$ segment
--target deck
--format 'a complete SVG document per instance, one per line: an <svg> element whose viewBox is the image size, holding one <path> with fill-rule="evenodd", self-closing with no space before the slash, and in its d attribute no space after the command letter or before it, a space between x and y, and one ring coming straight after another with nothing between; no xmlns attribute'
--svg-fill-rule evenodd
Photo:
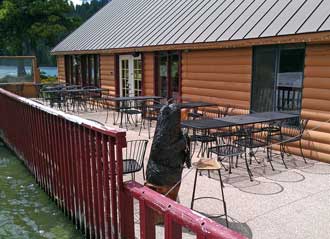
<svg viewBox="0 0 330 239"><path fill-rule="evenodd" d="M225 185L224 191L228 210L230 228L250 238L258 239L293 238L327 238L330 233L329 221L330 215L329 207L330 203L330 164L309 160L307 165L297 156L288 155L287 164L289 169L285 169L278 154L274 159L274 166L276 170L272 171L269 165L258 164L253 162L251 168L255 176L255 180L250 182L242 159L238 167L234 169L231 175L224 171L222 173ZM211 174L211 179L206 174L198 177L197 196L209 195L214 196L220 196L219 187L219 179L215 174ZM194 176L194 169L184 169L179 198L180 203L188 207L190 206ZM222 211L222 205L215 200L195 202L196 209L211 214L217 210ZM98 121L104 124L107 112L74 113L81 117ZM147 129L142 130L141 136L138 136L139 127L135 128L128 126L127 140L138 139L148 139ZM163 232L163 226L157 226L157 238L162 238ZM143 183L142 173L137 173L136 181ZM195 236L186 231L183 238L195 238ZM225 226L224 218L214 219ZM112 124L111 117L106 125L113 127L119 127ZM147 161L151 144L150 140L145 160ZM130 180L131 176L126 176L125 180ZM259 158L261 161L263 155L259 153ZM137 218L134 223L139 223ZM196 156L192 159L196 161Z"/></svg>

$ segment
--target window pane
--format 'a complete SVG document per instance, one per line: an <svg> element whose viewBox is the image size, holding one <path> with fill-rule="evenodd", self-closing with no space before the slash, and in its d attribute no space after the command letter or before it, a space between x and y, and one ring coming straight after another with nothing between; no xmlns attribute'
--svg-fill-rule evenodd
<svg viewBox="0 0 330 239"><path fill-rule="evenodd" d="M166 53L160 53L159 60L159 80L158 84L159 94L160 96L167 97L168 95L168 82L167 84L168 78L168 57Z"/></svg>
<svg viewBox="0 0 330 239"><path fill-rule="evenodd" d="M172 96L175 98L177 98L179 93L179 55L176 53L172 55L171 56L170 60L171 64L171 80Z"/></svg>
<svg viewBox="0 0 330 239"><path fill-rule="evenodd" d="M270 47L259 47L254 49L253 78L252 86L251 103L251 109L256 112L273 111L274 99L275 70L276 64L276 48Z"/></svg>
<svg viewBox="0 0 330 239"><path fill-rule="evenodd" d="M300 111L301 107L302 88L304 67L305 49L280 49L280 67L279 72L277 78L277 111Z"/></svg>

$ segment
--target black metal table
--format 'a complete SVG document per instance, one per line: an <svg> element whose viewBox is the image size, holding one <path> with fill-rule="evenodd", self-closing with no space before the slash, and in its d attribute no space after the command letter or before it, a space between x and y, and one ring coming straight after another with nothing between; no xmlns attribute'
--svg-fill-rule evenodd
<svg viewBox="0 0 330 239"><path fill-rule="evenodd" d="M164 98L165 97L157 96L133 96L129 97L117 97L109 98L110 101L118 102L125 101L137 101L154 100L159 100Z"/></svg>
<svg viewBox="0 0 330 239"><path fill-rule="evenodd" d="M114 113L116 110L119 114L118 113L118 118L120 115L120 122L119 127L122 127L123 125L123 117L125 112L126 112L132 108L134 108L133 106L131 107L129 102L146 102L150 100L159 100L164 99L164 97L158 96L129 96L125 97L110 97L106 99L109 101L113 101L111 102L119 103L119 106L116 106L114 110ZM113 115L114 119L113 123L116 124L116 121L119 119L115 120L115 115L114 117ZM136 112L138 111L136 110L132 110Z"/></svg>
<svg viewBox="0 0 330 239"><path fill-rule="evenodd" d="M217 106L217 104L213 103L212 103L197 101L196 102L192 101L193 102L188 102L180 103L176 104L182 109L193 109L201 107L208 107Z"/></svg>
<svg viewBox="0 0 330 239"><path fill-rule="evenodd" d="M193 129L202 130L216 129L228 127L232 126L232 123L227 122L215 119L201 119L199 120L190 120L182 121L181 123L181 127L184 128L189 128Z"/></svg>
<svg viewBox="0 0 330 239"><path fill-rule="evenodd" d="M260 113L254 113L250 115L256 118L260 118L264 119L264 122L276 121L280 121L285 120L295 119L299 117L299 115L297 114L282 112L264 112Z"/></svg>

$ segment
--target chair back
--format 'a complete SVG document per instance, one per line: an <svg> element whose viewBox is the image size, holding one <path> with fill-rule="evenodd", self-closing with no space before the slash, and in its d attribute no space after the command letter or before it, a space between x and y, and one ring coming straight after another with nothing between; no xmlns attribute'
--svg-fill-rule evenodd
<svg viewBox="0 0 330 239"><path fill-rule="evenodd" d="M141 167L143 166L144 158L145 158L145 154L148 142L148 140L129 140L131 141L127 141L127 146L124 150L123 148L123 159L126 160L135 160L139 165Z"/></svg>
<svg viewBox="0 0 330 239"><path fill-rule="evenodd" d="M281 131L286 135L292 136L298 138L296 139L301 138L305 130L309 120L307 119L301 119L298 125L285 125L283 129L283 126Z"/></svg>

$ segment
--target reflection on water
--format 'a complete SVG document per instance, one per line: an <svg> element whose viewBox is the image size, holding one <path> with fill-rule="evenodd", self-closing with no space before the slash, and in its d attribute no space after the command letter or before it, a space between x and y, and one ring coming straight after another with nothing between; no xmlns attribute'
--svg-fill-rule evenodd
<svg viewBox="0 0 330 239"><path fill-rule="evenodd" d="M4 147L0 140L0 238L9 239L30 239L47 238L51 239L55 238L66 239L83 238L82 234L76 230L74 226L62 213L43 191L39 188L34 179L29 172L19 160L8 150Z"/></svg>

